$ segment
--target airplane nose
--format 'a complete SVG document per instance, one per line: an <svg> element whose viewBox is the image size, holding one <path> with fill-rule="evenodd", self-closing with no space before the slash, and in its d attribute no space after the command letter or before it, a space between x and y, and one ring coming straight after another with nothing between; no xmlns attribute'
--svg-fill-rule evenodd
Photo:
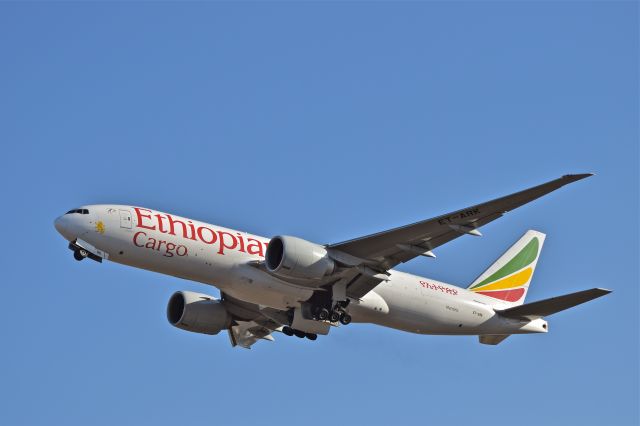
<svg viewBox="0 0 640 426"><path fill-rule="evenodd" d="M66 239L70 241L74 238L73 233L71 228L72 228L69 218L64 215L59 217L54 220L54 226L57 231Z"/></svg>
<svg viewBox="0 0 640 426"><path fill-rule="evenodd" d="M54 222L54 225L56 229L59 233L63 234L64 230L63 221L63 217L61 216L57 218L56 218Z"/></svg>
<svg viewBox="0 0 640 426"><path fill-rule="evenodd" d="M62 223L62 217L57 217L54 222L54 226L59 233L61 233L63 232Z"/></svg>

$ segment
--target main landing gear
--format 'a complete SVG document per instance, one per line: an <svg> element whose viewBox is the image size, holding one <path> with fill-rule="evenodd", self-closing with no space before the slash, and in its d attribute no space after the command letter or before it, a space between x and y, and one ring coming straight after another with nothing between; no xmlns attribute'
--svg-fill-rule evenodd
<svg viewBox="0 0 640 426"><path fill-rule="evenodd" d="M347 307L349 301L339 301L334 308L330 311L325 308L317 307L315 313L315 319L323 321L329 321L334 323L339 322L344 325L351 323L352 319L350 315L345 311L346 305Z"/></svg>
<svg viewBox="0 0 640 426"><path fill-rule="evenodd" d="M292 336L294 335L299 338L305 338L305 337L310 340L314 341L317 339L317 335L313 333L308 333L298 330L293 329L289 326L285 326L282 330L283 334L287 335L288 336Z"/></svg>

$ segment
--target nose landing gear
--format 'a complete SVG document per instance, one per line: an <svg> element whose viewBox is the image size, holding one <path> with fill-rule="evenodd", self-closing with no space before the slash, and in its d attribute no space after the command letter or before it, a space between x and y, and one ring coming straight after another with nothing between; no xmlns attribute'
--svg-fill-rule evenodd
<svg viewBox="0 0 640 426"><path fill-rule="evenodd" d="M109 258L109 254L80 239L77 239L69 243L68 247L73 253L74 258L78 261L88 258L96 261L101 263L105 259Z"/></svg>
<svg viewBox="0 0 640 426"><path fill-rule="evenodd" d="M79 261L83 260L89 256L89 254L87 250L80 248L75 250L73 255L76 260Z"/></svg>

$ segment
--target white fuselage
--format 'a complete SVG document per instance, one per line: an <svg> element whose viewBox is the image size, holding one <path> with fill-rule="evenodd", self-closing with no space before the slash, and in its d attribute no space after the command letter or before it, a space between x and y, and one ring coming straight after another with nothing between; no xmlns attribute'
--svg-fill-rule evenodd
<svg viewBox="0 0 640 426"><path fill-rule="evenodd" d="M56 228L69 241L81 240L108 254L108 259L115 262L212 285L234 298L258 305L284 310L297 307L312 296L315 287L302 285L293 285L249 264L249 261L262 261L270 239L140 207L117 205L91 205L83 207L90 213L63 215L56 220ZM446 283L392 270L389 281L382 282L360 300L352 301L348 308L354 322L366 322L420 334L454 334L461 335L506 334L547 332L545 320L521 321L503 318L495 313L495 300Z"/></svg>

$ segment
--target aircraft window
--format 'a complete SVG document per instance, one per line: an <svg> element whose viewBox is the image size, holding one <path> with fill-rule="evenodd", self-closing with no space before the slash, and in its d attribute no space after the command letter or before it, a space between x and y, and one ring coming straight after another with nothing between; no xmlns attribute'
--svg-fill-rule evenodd
<svg viewBox="0 0 640 426"><path fill-rule="evenodd" d="M89 213L88 209L73 209L69 211L65 214L72 214L76 213L81 214L89 214Z"/></svg>

